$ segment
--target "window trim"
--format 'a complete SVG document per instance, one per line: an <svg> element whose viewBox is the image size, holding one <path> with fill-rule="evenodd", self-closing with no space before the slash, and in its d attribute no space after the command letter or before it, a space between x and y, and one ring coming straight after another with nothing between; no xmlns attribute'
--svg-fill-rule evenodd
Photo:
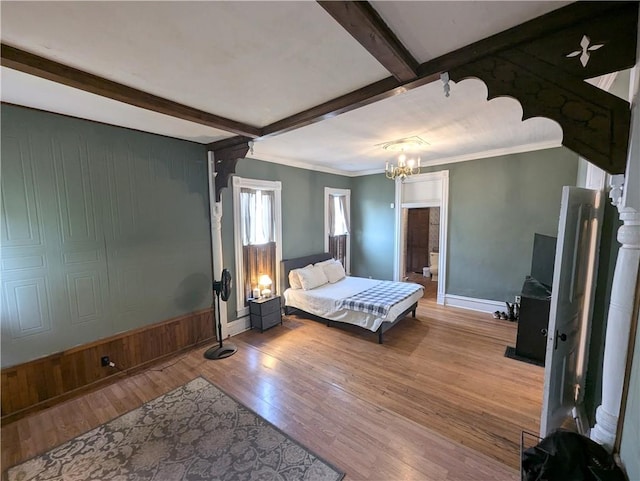
<svg viewBox="0 0 640 481"><path fill-rule="evenodd" d="M243 252L241 227L240 194L242 188L255 189L273 191L275 199L274 211L275 217L276 266L276 277L273 281L276 290L280 284L280 263L282 259L282 216L281 195L282 185L280 181L270 181L245 178L233 176L233 200L234 234L235 266L236 271L235 278L236 286L243 285L241 276L244 271L243 266ZM249 308L244 306L243 290L236 288L236 306L237 318L246 317L249 313Z"/></svg>
<svg viewBox="0 0 640 481"><path fill-rule="evenodd" d="M349 227L350 231L347 236L346 257L346 264L344 267L348 276L351 273L350 268L351 239L352 235L351 234L352 229L351 206L350 200L351 196L351 189L345 189L326 187L324 189L324 251L328 253L329 247L329 207L328 209L330 195L346 195L346 201L347 213L349 220Z"/></svg>

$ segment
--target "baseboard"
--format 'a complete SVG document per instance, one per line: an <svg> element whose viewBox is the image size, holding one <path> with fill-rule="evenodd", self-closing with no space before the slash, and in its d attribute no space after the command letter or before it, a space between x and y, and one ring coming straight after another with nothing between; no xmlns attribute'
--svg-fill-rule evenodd
<svg viewBox="0 0 640 481"><path fill-rule="evenodd" d="M456 295L446 294L444 302L445 305L455 307L482 312L491 313L498 311L506 311L506 306L504 302L460 296Z"/></svg>
<svg viewBox="0 0 640 481"><path fill-rule="evenodd" d="M251 329L250 318L249 316L245 316L232 321L227 324L227 331L229 336L234 336L241 333Z"/></svg>

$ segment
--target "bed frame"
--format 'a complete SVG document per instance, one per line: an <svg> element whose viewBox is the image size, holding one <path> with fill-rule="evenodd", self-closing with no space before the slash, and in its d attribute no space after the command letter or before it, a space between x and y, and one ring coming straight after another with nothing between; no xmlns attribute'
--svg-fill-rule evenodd
<svg viewBox="0 0 640 481"><path fill-rule="evenodd" d="M283 293L286 289L290 287L288 277L291 270L304 267L310 264L314 264L326 260L331 259L332 255L328 253L319 253L297 258L282 260L280 268L280 292ZM383 334L395 325L400 320L407 316L411 311L412 317L416 318L417 301L392 321L386 321L382 323L376 332L378 335L378 343L383 345ZM339 322L334 321L291 307L285 306L285 314L289 314L294 310L304 314L305 316L324 321L328 326L340 324ZM371 331L360 327L364 331Z"/></svg>

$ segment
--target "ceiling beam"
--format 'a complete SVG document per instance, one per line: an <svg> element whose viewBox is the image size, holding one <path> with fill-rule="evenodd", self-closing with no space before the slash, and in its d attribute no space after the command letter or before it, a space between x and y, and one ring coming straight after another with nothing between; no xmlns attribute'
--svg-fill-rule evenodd
<svg viewBox="0 0 640 481"><path fill-rule="evenodd" d="M629 6L631 2L576 2L474 43L420 64L417 69L418 76L410 82L401 82L392 77L387 78L268 125L262 129L262 137L277 135L339 115L424 85L439 79L440 74L513 46L545 36L582 21L599 17L613 10Z"/></svg>
<svg viewBox="0 0 640 481"><path fill-rule="evenodd" d="M145 109L200 124L245 136L254 138L260 135L260 128L249 125L222 117L175 102L98 76L36 55L2 43L0 65L9 68L85 91Z"/></svg>
<svg viewBox="0 0 640 481"><path fill-rule="evenodd" d="M397 81L404 82L417 78L417 69L418 63L374 9L368 1L335 1L320 1L316 2L322 7L350 34L390 72Z"/></svg>
<svg viewBox="0 0 640 481"><path fill-rule="evenodd" d="M336 116L396 95L401 94L411 89L431 82L437 79L439 75L424 77L408 83L402 84L392 77L384 79L329 101L268 125L262 129L262 138L280 134Z"/></svg>
<svg viewBox="0 0 640 481"><path fill-rule="evenodd" d="M419 76L428 75L438 72L444 72L481 58L535 39L542 38L578 23L599 17L622 7L628 7L637 2L601 1L578 1L521 24L429 61L420 64L418 68Z"/></svg>

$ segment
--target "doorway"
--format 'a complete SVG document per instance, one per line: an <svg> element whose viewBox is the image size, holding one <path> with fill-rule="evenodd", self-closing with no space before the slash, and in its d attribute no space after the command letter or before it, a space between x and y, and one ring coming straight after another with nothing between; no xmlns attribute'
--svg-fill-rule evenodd
<svg viewBox="0 0 640 481"><path fill-rule="evenodd" d="M435 290L435 301L439 304L445 303L448 196L449 188L449 170L414 175L402 181L397 180L395 192L396 222L396 237L394 257L394 280L402 280L410 276L416 282L424 285L427 291ZM409 214L417 219L417 236L422 238L417 239L416 255L407 261L408 247L413 242L408 239ZM424 268L429 268L427 281ZM426 217L426 212L429 212L428 219L419 220ZM436 277L433 281L432 268ZM426 238L426 248L422 247ZM431 256L431 251L438 255ZM431 236L431 244L428 243Z"/></svg>
<svg viewBox="0 0 640 481"><path fill-rule="evenodd" d="M439 242L440 206L436 207L422 207L405 209L406 222L403 222L405 229L404 260L404 278L411 282L415 282L424 286L424 298L435 302L437 300L438 274Z"/></svg>

